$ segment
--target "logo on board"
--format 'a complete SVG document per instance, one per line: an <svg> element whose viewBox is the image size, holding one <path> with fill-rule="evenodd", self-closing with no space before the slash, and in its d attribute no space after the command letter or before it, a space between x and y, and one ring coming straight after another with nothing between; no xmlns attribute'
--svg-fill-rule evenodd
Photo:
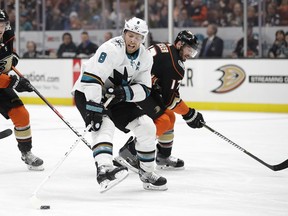
<svg viewBox="0 0 288 216"><path fill-rule="evenodd" d="M215 71L219 71L223 73L219 80L221 81L221 85L212 91L212 92L217 93L226 93L231 91L239 87L244 81L246 77L246 75L243 69L240 67L236 65L225 65L220 67Z"/></svg>

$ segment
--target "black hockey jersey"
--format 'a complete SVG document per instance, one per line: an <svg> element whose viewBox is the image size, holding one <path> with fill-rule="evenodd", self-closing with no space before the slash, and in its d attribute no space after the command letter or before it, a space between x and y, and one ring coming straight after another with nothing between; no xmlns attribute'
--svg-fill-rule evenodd
<svg viewBox="0 0 288 216"><path fill-rule="evenodd" d="M3 73L7 72L11 69L13 54L13 41L15 37L14 31L13 31L10 26L9 29L4 32L3 36L0 40L1 51L0 54L0 72Z"/></svg>
<svg viewBox="0 0 288 216"><path fill-rule="evenodd" d="M18 60L15 60L13 63L13 43L15 36L14 32L11 28L10 25L7 30L4 32L3 36L0 40L0 75L0 88L5 88L9 85L10 81L9 75L4 74L10 71L11 69L12 63L14 67L17 64Z"/></svg>
<svg viewBox="0 0 288 216"><path fill-rule="evenodd" d="M179 98L179 88L181 81L183 78L185 73L185 69L184 64L180 57L179 52L174 45L170 44L159 43L154 45L149 48L153 56L154 61L151 73L154 85L155 85L155 81L160 88L160 89L164 104L166 108L172 105L176 97Z"/></svg>

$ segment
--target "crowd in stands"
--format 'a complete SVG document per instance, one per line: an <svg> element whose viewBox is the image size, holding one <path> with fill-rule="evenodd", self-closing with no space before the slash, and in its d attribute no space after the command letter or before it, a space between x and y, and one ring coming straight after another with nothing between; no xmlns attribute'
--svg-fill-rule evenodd
<svg viewBox="0 0 288 216"><path fill-rule="evenodd" d="M136 16L142 18L144 17L144 0L120 0L119 6L116 0L45 0L45 16L46 14L45 27L46 30L77 30L81 29L85 30L94 29L110 29L119 26L123 26L124 21L132 16ZM175 27L206 27L210 24L216 24L220 27L239 26L243 26L243 5L242 0L175 0L173 13L174 23ZM264 10L261 14L261 20L262 26L288 26L288 0L264 0L263 3ZM21 30L40 30L44 26L42 22L42 1L36 0L20 0L20 22ZM148 0L149 16L149 24L150 28L166 28L168 25L168 0ZM248 0L248 8L247 12L249 25L254 26L258 26L259 22L258 15L258 0ZM12 26L14 25L13 20L15 17L14 0L6 0L4 4L1 0L1 7L6 9L10 17Z"/></svg>
<svg viewBox="0 0 288 216"><path fill-rule="evenodd" d="M64 31L77 30L84 32L97 29L113 29L123 26L125 21L132 16L144 18L144 0L122 0L118 1L114 0L45 0L45 8L42 4L44 0L19 0L20 8L20 30L24 31L39 30L60 30ZM174 0L173 17L175 27L183 28L190 27L205 27L211 31L216 31L213 37L213 42L208 53L215 52L216 48L216 40L217 27L243 27L243 0ZM285 30L288 25L288 0L263 0L261 5L264 9L260 12L258 10L258 0L247 0L247 17L249 27L256 27L260 24L265 27L275 26L284 27L285 32L281 29L277 31L275 41L267 56L273 58L284 56L288 57L287 51L287 30ZM168 0L148 0L148 15L150 28L168 28ZM15 27L15 0L0 1L0 6L6 10L10 18L11 27ZM257 55L257 50L258 40L248 35L248 45L252 44L250 51L251 57ZM243 56L243 37L237 45L230 57ZM42 20L42 11L44 7L46 20L43 24ZM209 57L204 49L202 50L201 57ZM212 41L211 36L208 35L206 43ZM99 46L95 44L91 49L95 50ZM277 36L280 30L282 36ZM284 38L281 43L278 38ZM111 37L108 32L106 37ZM220 42L221 46L223 50L223 43ZM217 55L212 57L219 57L219 52ZM259 13L261 18L259 21ZM76 52L79 57L79 52ZM57 56L60 57L58 52Z"/></svg>
<svg viewBox="0 0 288 216"><path fill-rule="evenodd" d="M74 43L72 35L68 32L65 32L62 36L62 42L59 46L57 50L53 51L54 50L49 50L41 51L37 50L37 46L35 42L31 41L27 41L26 46L26 50L22 57L23 58L43 58L47 57L52 58L89 58L94 55L99 46L90 40L90 37L88 32L87 31L83 31L82 33L81 31L81 42L77 45ZM106 32L104 36L104 40L108 40L113 36L111 32Z"/></svg>

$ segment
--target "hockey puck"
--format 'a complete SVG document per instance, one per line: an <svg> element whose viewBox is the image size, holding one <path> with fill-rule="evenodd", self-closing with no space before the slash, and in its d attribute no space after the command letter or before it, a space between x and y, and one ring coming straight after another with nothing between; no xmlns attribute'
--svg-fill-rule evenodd
<svg viewBox="0 0 288 216"><path fill-rule="evenodd" d="M43 210L50 209L50 205L44 205L40 206L40 209Z"/></svg>

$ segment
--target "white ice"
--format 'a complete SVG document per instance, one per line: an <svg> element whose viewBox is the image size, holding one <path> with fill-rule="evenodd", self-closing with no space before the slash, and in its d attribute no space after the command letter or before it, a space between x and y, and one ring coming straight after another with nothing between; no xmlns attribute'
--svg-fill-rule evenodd
<svg viewBox="0 0 288 216"><path fill-rule="evenodd" d="M168 190L163 192L153 191L145 191L137 175L130 172L128 178L111 190L103 194L99 194L99 188L95 176L95 168L91 150L81 141L36 195L44 205L51 205L51 210L39 210L32 207L29 199L39 185L55 167L78 138L54 112L47 106L26 105L30 113L33 137L33 152L44 159L45 168L43 172L28 171L25 164L21 161L14 135L1 140L0 171L0 216L43 216L82 216L121 215L125 216L144 215L219 216L288 216L288 169L276 172L269 169L206 129L190 129L181 118L177 118L175 129L176 134L173 151L173 155L182 158L185 162L186 170L176 171L158 171L168 179ZM203 110L202 113L208 125L224 135L251 153L270 164L279 164L288 158L288 114L208 111ZM56 106L56 108L74 128L82 134L84 126L79 114L75 107ZM117 155L118 150L130 135L116 131L113 155ZM1 130L7 128L12 128L12 123L2 118ZM90 141L89 133L85 138Z"/></svg>

